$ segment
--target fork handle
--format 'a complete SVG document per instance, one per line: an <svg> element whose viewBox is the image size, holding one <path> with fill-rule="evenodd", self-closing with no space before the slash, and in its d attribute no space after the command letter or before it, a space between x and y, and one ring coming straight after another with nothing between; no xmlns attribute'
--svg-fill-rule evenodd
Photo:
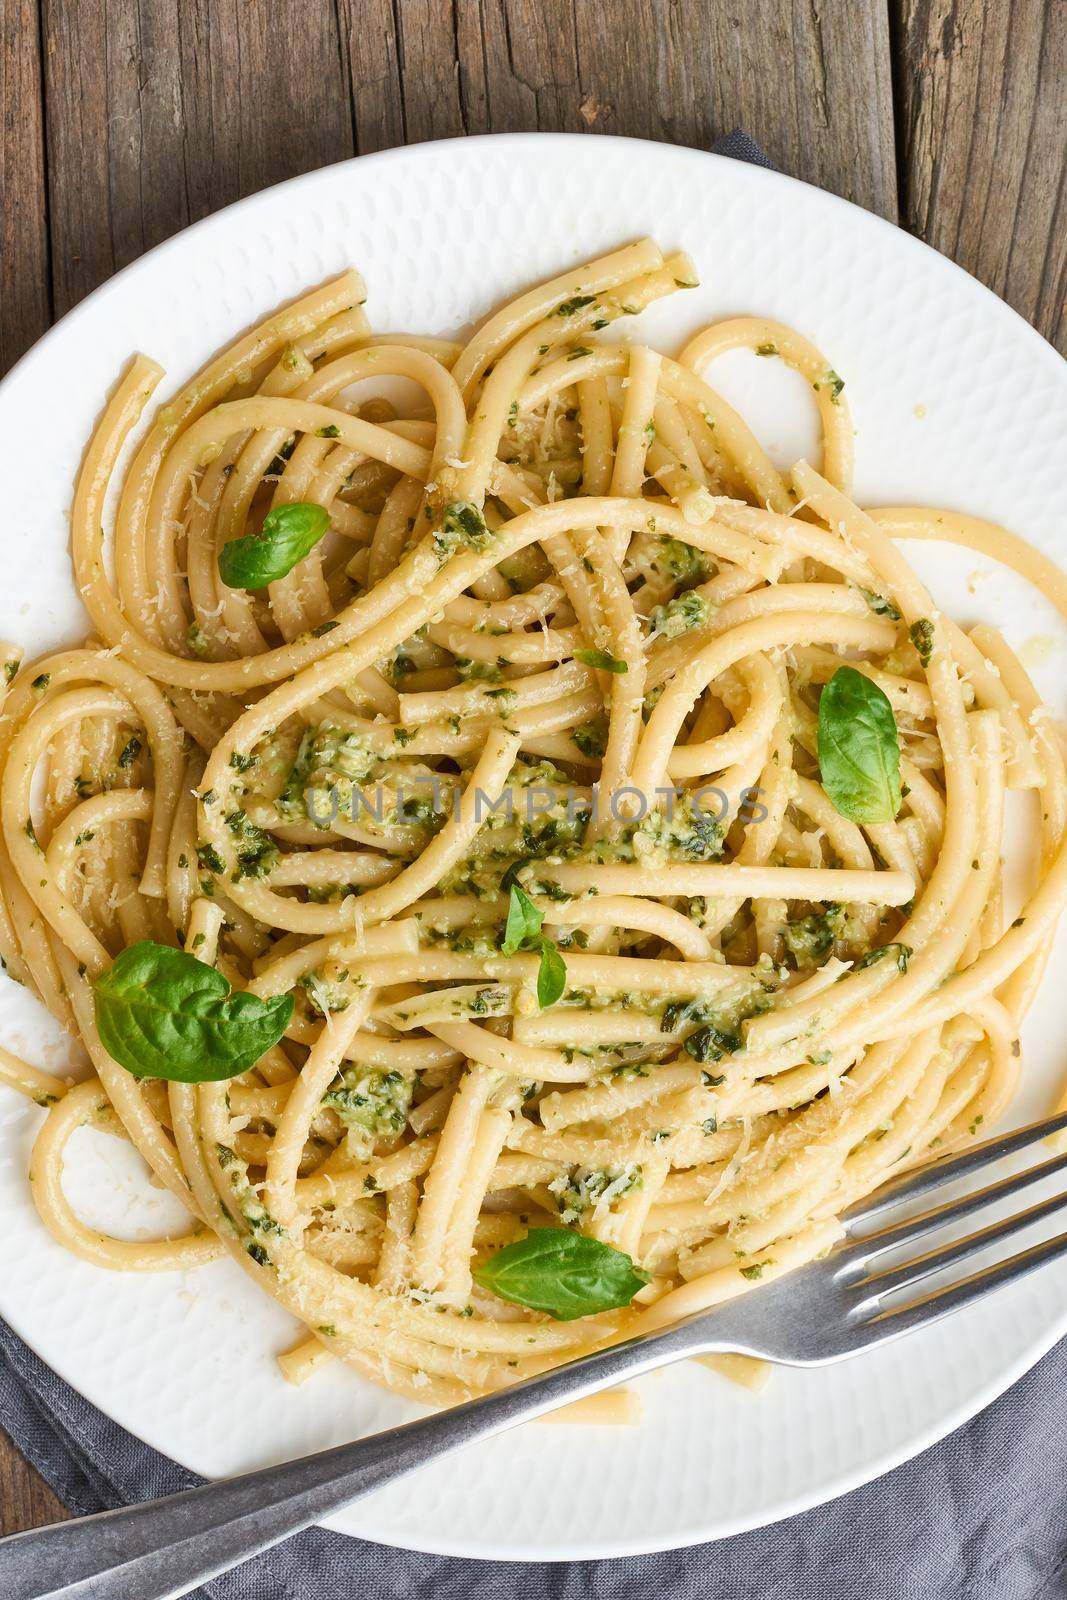
<svg viewBox="0 0 1067 1600"><path fill-rule="evenodd" d="M142 1504L28 1531L0 1540L0 1595L10 1600L172 1600L428 1462L631 1377L693 1354L737 1346L727 1341L710 1341L704 1324L698 1333L684 1322L665 1331L590 1354L491 1395L328 1451Z"/></svg>

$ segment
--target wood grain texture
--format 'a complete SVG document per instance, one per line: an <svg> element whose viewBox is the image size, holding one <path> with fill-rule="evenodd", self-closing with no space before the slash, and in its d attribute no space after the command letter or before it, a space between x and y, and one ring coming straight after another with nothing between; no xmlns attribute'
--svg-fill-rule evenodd
<svg viewBox="0 0 1067 1600"><path fill-rule="evenodd" d="M898 139L902 160L902 219L906 225L986 283L1067 354L1067 171L1064 124L1067 107L1067 0L1019 0L998 4L983 0L892 0L898 6Z"/></svg>
<svg viewBox="0 0 1067 1600"><path fill-rule="evenodd" d="M0 372L1 375L48 326L50 315L40 44L37 10L33 0L0 0L0 193L3 197L0 218Z"/></svg>
<svg viewBox="0 0 1067 1600"><path fill-rule="evenodd" d="M745 4L737 0L463 0L339 0L357 141L361 152L393 144L490 131L543 129L619 133L705 147L740 123L754 130L776 164L895 220L896 198L890 48L885 0L766 0Z"/></svg>
<svg viewBox="0 0 1067 1600"><path fill-rule="evenodd" d="M52 201L50 215L56 314L66 310L112 272L189 223L250 192L352 154L351 121L334 11L331 6L292 0L137 0L43 0L48 151Z"/></svg>
<svg viewBox="0 0 1067 1600"><path fill-rule="evenodd" d="M6 1434L0 1433L0 1537L67 1518L69 1514L47 1485L16 1451Z"/></svg>

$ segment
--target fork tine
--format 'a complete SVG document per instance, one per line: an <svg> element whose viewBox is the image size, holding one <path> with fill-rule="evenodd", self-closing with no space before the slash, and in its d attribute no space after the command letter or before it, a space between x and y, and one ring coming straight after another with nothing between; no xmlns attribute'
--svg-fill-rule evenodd
<svg viewBox="0 0 1067 1600"><path fill-rule="evenodd" d="M974 1255L991 1245L1016 1234L1067 1207L1067 1193L1062 1193L893 1268L862 1279L855 1287L867 1292L863 1305L879 1305L891 1293L911 1286Z"/></svg>
<svg viewBox="0 0 1067 1600"><path fill-rule="evenodd" d="M855 1226L871 1220L898 1205L918 1198L945 1184L978 1171L988 1164L1023 1149L1067 1128L1067 1112L976 1145L960 1155L943 1157L920 1169L909 1177L896 1181L890 1180L872 1195L845 1212L841 1219L849 1235Z"/></svg>
<svg viewBox="0 0 1067 1600"><path fill-rule="evenodd" d="M839 1269L850 1275L855 1270L866 1272L878 1258L949 1224L960 1221L1043 1180L1067 1169L1067 1153L963 1195L956 1200L904 1219L873 1233L860 1236L837 1252L835 1259ZM1059 1203L1067 1202L1067 1196L1062 1196Z"/></svg>
<svg viewBox="0 0 1067 1600"><path fill-rule="evenodd" d="M940 1290L899 1307L892 1307L866 1318L859 1316L852 1323L851 1349L855 1350L901 1336L916 1328L930 1324L1025 1276L1049 1262L1067 1254L1067 1233L1063 1233L1008 1258L992 1267L983 1270Z"/></svg>

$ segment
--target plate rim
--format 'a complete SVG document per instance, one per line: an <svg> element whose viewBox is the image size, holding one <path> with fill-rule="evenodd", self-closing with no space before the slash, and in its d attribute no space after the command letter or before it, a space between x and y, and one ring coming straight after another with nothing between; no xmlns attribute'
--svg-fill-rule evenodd
<svg viewBox="0 0 1067 1600"><path fill-rule="evenodd" d="M328 1520L320 1526L387 1549L392 1548L469 1560L494 1561L516 1564L560 1564L573 1561L621 1560L711 1544L779 1525L807 1512L829 1505L876 1481L925 1453L984 1411L1025 1376L1067 1332L1067 1312L1063 1312L1049 1339L1032 1359L1028 1353L1012 1364L1006 1381L1001 1384L999 1375L980 1391L977 1403L961 1402L944 1427L940 1422L930 1425L917 1445L901 1445L882 1458L884 1462L871 1472L844 1473L829 1491L818 1489L809 1495L797 1494L771 1517L738 1515L711 1534L693 1528L690 1536L664 1543L660 1538L623 1540L610 1545L594 1542L568 1548L568 1553L546 1555L540 1548L528 1545L489 1545L473 1553L458 1543L428 1538L417 1544L391 1539L378 1539L371 1533L348 1534Z"/></svg>
<svg viewBox="0 0 1067 1600"><path fill-rule="evenodd" d="M712 150L617 134L525 131L464 135L355 155L295 175L241 197L183 227L138 256L91 290L28 347L0 381L0 398L26 377L26 370L45 349L63 341L80 319L95 316L102 302L120 294L130 275L149 270L170 253L189 250L190 241L274 196L335 181L357 163L383 167L439 157L453 147L487 144L529 149L638 146L698 165L708 162L746 168L747 181L788 195L794 186L814 192L820 201L871 221L894 236L894 247L935 257L940 266L980 291L983 316L999 316L1017 339L1022 329L1034 359L1042 361L1061 385L1067 380L1067 361L1025 317L958 263L881 215L807 181ZM828 1489L825 1483L780 1504L769 1517L757 1510L720 1522L712 1533L700 1527L642 1538L625 1536L611 1542L550 1542L546 1547L485 1541L474 1551L462 1543L428 1536L376 1538L369 1532L350 1533L328 1522L329 1529L385 1547L468 1559L514 1563L618 1559L710 1543L776 1524L840 1498L916 1458L984 1410L1032 1369L1067 1331L1067 1313L1051 1318L1018 1356L957 1406L907 1441L860 1466L840 1472ZM45 1363L85 1401L113 1421L62 1368ZM120 1422L131 1435L152 1449L159 1449ZM31 1350L33 1346L11 1325Z"/></svg>
<svg viewBox="0 0 1067 1600"><path fill-rule="evenodd" d="M1014 307L956 261L896 223L825 188L782 171L713 150L628 135L532 130L458 135L354 155L297 174L240 197L199 218L149 248L88 291L30 345L0 379L0 394L31 358L99 300L116 290L128 276L179 247L191 236L266 198L299 186L308 186L357 163L385 165L456 147L484 144L583 146L594 144L641 147L701 162L727 163L730 168L742 168L759 183L800 187L851 213L859 213L914 251L929 254L982 293L990 307L1013 320L1042 352L1042 360L1051 357L1058 368L1067 367L1067 359Z"/></svg>

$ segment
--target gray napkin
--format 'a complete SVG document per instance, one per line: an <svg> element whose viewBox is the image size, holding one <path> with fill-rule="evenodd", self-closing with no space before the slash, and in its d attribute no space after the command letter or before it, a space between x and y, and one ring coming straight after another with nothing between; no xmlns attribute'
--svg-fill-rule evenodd
<svg viewBox="0 0 1067 1600"><path fill-rule="evenodd" d="M404 1552L315 1528L203 1587L195 1600L510 1600L644 1600L651 1595L683 1600L1037 1600L1067 1595L1067 1345L1065 1340L993 1406L934 1447L876 1482L825 1506L757 1532L673 1552L608 1561L543 1564L485 1562ZM95 1409L44 1365L4 1323L0 1322L0 1423L72 1512L81 1515L171 1493L203 1481L142 1443ZM715 145L715 152L767 167L772 165L753 139L739 128Z"/></svg>

